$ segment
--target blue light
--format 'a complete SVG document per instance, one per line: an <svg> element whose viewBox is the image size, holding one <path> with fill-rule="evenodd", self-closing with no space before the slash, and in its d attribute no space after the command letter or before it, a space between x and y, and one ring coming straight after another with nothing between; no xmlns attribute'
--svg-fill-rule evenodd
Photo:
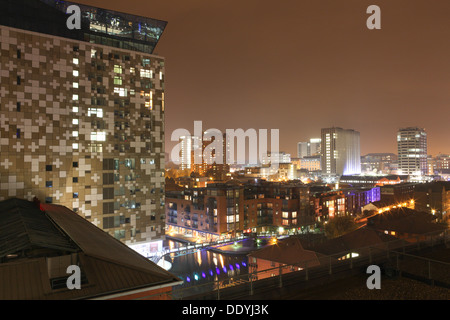
<svg viewBox="0 0 450 320"><path fill-rule="evenodd" d="M194 278L197 282L199 278L197 274L194 274Z"/></svg>
<svg viewBox="0 0 450 320"><path fill-rule="evenodd" d="M242 264L245 268L246 264L245 261L244 263L243 261Z"/></svg>
<svg viewBox="0 0 450 320"><path fill-rule="evenodd" d="M224 265L223 270L226 274L227 270L227 269Z"/></svg>
<svg viewBox="0 0 450 320"><path fill-rule="evenodd" d="M214 271L210 270L210 275L213 276L213 272Z"/></svg>
<svg viewBox="0 0 450 320"><path fill-rule="evenodd" d="M237 269L240 269L240 265L237 263L235 264Z"/></svg>
<svg viewBox="0 0 450 320"><path fill-rule="evenodd" d="M187 282L190 282L191 278L190 280L190 277L188 277L186 278Z"/></svg>
<svg viewBox="0 0 450 320"><path fill-rule="evenodd" d="M219 274L220 274L220 269L218 268L216 268L216 273Z"/></svg>
<svg viewBox="0 0 450 320"><path fill-rule="evenodd" d="M205 278L206 278L206 274L203 272L202 273L202 277Z"/></svg>
<svg viewBox="0 0 450 320"><path fill-rule="evenodd" d="M233 266L231 265L229 266L231 271L233 270Z"/></svg>

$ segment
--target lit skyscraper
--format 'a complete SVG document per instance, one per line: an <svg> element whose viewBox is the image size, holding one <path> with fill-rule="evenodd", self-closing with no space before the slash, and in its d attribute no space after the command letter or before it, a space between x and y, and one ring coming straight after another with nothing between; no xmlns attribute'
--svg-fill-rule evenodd
<svg viewBox="0 0 450 320"><path fill-rule="evenodd" d="M322 147L321 158L322 174L326 176L334 176L358 174L361 174L360 151L360 133L351 129L345 129L334 127L332 128L325 128L321 130L321 135Z"/></svg>
<svg viewBox="0 0 450 320"><path fill-rule="evenodd" d="M418 176L427 174L427 134L423 128L414 127L400 128L397 134L398 152L398 173L406 175L414 175Z"/></svg>
<svg viewBox="0 0 450 320"><path fill-rule="evenodd" d="M321 139L319 138L314 138L307 142L298 142L297 147L297 158L301 158L309 156L315 156L320 155L321 149Z"/></svg>
<svg viewBox="0 0 450 320"><path fill-rule="evenodd" d="M161 245L164 232L164 58L152 53L166 25L166 22L64 1L50 0L2 1L0 16L0 141L0 200L15 197L31 200L36 197L42 202L64 205L128 245L140 244L152 250ZM69 5L79 6L81 14L81 29L69 29L66 24L70 16L66 12Z"/></svg>

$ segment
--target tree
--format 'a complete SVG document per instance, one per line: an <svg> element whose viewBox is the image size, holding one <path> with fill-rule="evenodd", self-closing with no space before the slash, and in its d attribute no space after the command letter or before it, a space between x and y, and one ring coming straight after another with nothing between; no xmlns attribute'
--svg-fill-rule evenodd
<svg viewBox="0 0 450 320"><path fill-rule="evenodd" d="M324 228L326 237L329 238L335 238L343 235L349 232L354 230L357 226L354 220L351 216L339 216L331 219L327 222Z"/></svg>

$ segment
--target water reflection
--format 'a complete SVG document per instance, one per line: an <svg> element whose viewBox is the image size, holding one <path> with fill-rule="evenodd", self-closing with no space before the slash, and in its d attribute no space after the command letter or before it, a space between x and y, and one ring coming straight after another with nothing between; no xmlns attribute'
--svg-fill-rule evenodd
<svg viewBox="0 0 450 320"><path fill-rule="evenodd" d="M215 290L218 284L222 287L241 281L240 275L248 274L247 257L245 254L241 255L225 254L203 249L193 253L176 256L176 254L170 254L170 256L166 256L166 260L172 264L172 268L169 271L180 278L185 282L176 288L186 288L201 285L205 285L200 289L196 290L192 293ZM167 240L166 246L174 248L186 245L172 240Z"/></svg>

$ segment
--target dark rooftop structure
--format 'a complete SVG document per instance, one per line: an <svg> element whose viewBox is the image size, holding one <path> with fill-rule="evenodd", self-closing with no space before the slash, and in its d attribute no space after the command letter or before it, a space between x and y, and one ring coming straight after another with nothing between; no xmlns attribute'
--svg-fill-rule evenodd
<svg viewBox="0 0 450 320"><path fill-rule="evenodd" d="M139 254L80 216L63 206L48 204L41 204L14 198L0 202L0 299L36 300L86 299L128 299L132 294L150 294L156 290L171 290L172 286L180 284L181 280ZM66 285L67 278L71 275L66 273L68 265L79 265L81 272L81 290L69 290Z"/></svg>
<svg viewBox="0 0 450 320"><path fill-rule="evenodd" d="M288 265L295 264L299 266L307 260L309 267L315 266L320 264L318 256L322 256L314 251L304 249L299 238L291 237L286 239L280 240L277 244L271 245L252 252L247 256L251 257L277 262Z"/></svg>
<svg viewBox="0 0 450 320"><path fill-rule="evenodd" d="M448 228L444 225L435 223L436 217L431 214L403 207L399 208L394 208L368 218L367 225L369 227L378 230L383 230L396 232L397 234L420 235L425 235L430 233L442 231L443 232Z"/></svg>
<svg viewBox="0 0 450 320"><path fill-rule="evenodd" d="M0 24L11 27L93 43L152 54L168 22L150 18L138 16L66 1L56 0L1 0ZM72 5L79 6L81 13L81 29L68 29L66 20L74 13L66 9Z"/></svg>
<svg viewBox="0 0 450 320"><path fill-rule="evenodd" d="M324 255L333 255L338 253L351 252L351 251L358 252L365 251L368 246L376 246L383 247L385 243L397 240L395 237L378 232L365 227L362 227L336 238L330 239L322 243L309 248L308 249Z"/></svg>

